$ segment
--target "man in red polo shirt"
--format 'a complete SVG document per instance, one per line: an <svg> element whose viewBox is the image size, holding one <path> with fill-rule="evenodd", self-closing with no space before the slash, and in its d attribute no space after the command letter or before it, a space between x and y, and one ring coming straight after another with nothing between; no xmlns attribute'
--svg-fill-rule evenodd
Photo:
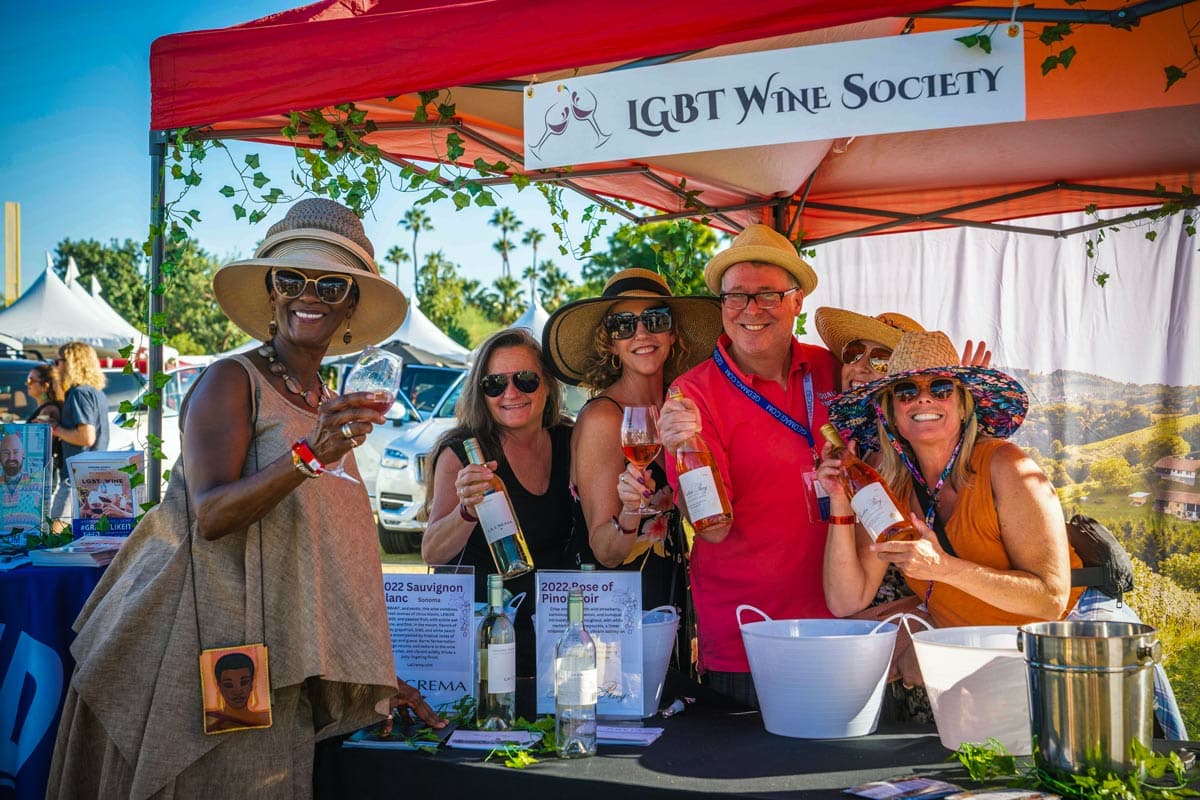
<svg viewBox="0 0 1200 800"><path fill-rule="evenodd" d="M672 455L687 438L699 432L715 459L732 506L732 523L710 528L696 538L691 559L691 581L698 626L700 673L714 690L756 709L757 700L735 613L738 604L751 604L774 618L831 618L822 593L822 567L827 525L811 523L803 496L802 474L814 471L814 447L819 427L827 421L826 404L836 391L839 364L826 349L799 343L792 334L804 300L817 285L817 275L785 237L764 225L751 225L707 264L704 276L709 289L721 297L724 329L714 355L674 381L685 399L666 401L659 424L664 446ZM666 459L670 484L679 490L674 458Z"/></svg>

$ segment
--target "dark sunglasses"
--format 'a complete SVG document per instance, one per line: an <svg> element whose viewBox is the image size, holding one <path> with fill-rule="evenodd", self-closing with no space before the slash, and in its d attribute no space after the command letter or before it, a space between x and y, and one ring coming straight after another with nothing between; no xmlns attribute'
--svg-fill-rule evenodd
<svg viewBox="0 0 1200 800"><path fill-rule="evenodd" d="M510 374L506 373L486 374L479 382L480 389L487 397L494 398L500 397L507 389L510 379ZM539 374L529 369L511 373L511 379L516 389L525 394L530 394L536 391L540 385L541 379Z"/></svg>
<svg viewBox="0 0 1200 800"><path fill-rule="evenodd" d="M848 343L842 350L841 357L843 364L848 365L857 363L866 355L871 369L882 374L886 374L892 353L890 349L879 347L872 348L868 353L866 346L861 340L855 340Z"/></svg>
<svg viewBox="0 0 1200 800"><path fill-rule="evenodd" d="M914 402L918 398L922 388L926 388L933 399L938 400L944 400L952 396L955 390L955 384L953 380L945 378L933 379L927 386L910 380L899 381L892 388L893 395L898 402L907 403Z"/></svg>
<svg viewBox="0 0 1200 800"><path fill-rule="evenodd" d="M345 300L354 284L352 278L339 274L328 274L313 278L296 271L288 269L275 269L272 274L274 288L281 297L290 300L298 298L303 295L309 283L314 285L316 295L320 301L332 305L339 304Z"/></svg>
<svg viewBox="0 0 1200 800"><path fill-rule="evenodd" d="M612 340L625 340L635 336L639 320L646 329L648 333L657 334L671 330L673 323L670 309L666 306L644 310L640 315L632 312L621 312L607 315L604 319L605 329Z"/></svg>

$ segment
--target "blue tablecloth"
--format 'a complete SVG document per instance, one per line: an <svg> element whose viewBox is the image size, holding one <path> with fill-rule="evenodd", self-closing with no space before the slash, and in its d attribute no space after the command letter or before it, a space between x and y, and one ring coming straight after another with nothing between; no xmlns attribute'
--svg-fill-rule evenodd
<svg viewBox="0 0 1200 800"><path fill-rule="evenodd" d="M43 798L62 705L75 663L68 650L74 635L71 626L105 569L94 567L37 567L28 565L0 573L0 798Z"/></svg>

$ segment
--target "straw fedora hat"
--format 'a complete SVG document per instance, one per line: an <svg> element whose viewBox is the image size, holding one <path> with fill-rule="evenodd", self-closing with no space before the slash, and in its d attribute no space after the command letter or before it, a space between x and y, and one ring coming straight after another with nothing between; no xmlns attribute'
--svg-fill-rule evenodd
<svg viewBox="0 0 1200 800"><path fill-rule="evenodd" d="M640 268L629 268L614 274L608 281L599 297L587 298L564 305L553 313L543 329L543 349L557 377L568 384L578 385L583 382L588 362L595 355L594 336L612 305L620 300L642 298L660 301L671 309L673 328L682 331L692 346L682 370L689 369L710 355L722 330L721 309L718 298L701 296L673 296L663 277L651 270Z"/></svg>
<svg viewBox="0 0 1200 800"><path fill-rule="evenodd" d="M895 312L885 312L873 317L834 307L819 307L814 314L815 327L821 339L833 355L840 359L847 344L857 340L878 342L891 350L895 349L904 333L924 331L924 327L905 315Z"/></svg>
<svg viewBox="0 0 1200 800"><path fill-rule="evenodd" d="M837 396L829 406L829 417L839 430L846 431L864 447L874 448L878 446L876 423L877 417L873 402L880 392L903 380L914 377L951 378L963 384L974 398L976 416L980 433L995 438L1008 438L1021 426L1028 409L1028 397L1020 383L1006 373L987 367L961 365L959 354L947 334L938 331L904 333L892 354L888 374L880 379Z"/></svg>
<svg viewBox="0 0 1200 800"><path fill-rule="evenodd" d="M728 268L742 262L766 263L780 267L795 277L806 297L812 293L818 282L817 275L810 265L799 256L795 246L785 237L765 224L754 224L745 228L732 242L728 248L714 256L705 267L704 276L706 284L715 296L720 294L721 277Z"/></svg>
<svg viewBox="0 0 1200 800"><path fill-rule="evenodd" d="M351 275L358 286L358 302L351 320L352 342L346 345L338 335L332 338L326 355L338 355L360 351L365 345L381 343L401 325L407 313L407 301L398 287L381 277L373 256L373 246L366 236L361 221L350 209L330 199L308 198L293 205L282 220L273 225L251 259L232 262L218 270L213 279L213 289L217 302L231 321L256 340L267 341L271 310L265 276L271 268L287 268Z"/></svg>

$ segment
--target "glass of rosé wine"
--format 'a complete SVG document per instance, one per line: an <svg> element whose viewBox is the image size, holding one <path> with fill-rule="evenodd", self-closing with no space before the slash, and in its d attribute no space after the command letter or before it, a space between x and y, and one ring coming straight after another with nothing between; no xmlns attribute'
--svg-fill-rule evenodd
<svg viewBox="0 0 1200 800"><path fill-rule="evenodd" d="M626 406L624 410L621 432L622 449L628 461L644 472L648 465L656 459L662 447L658 427L658 409L654 406ZM661 512L646 505L643 498L638 512L644 516L652 516Z"/></svg>
<svg viewBox="0 0 1200 800"><path fill-rule="evenodd" d="M392 407L399 389L403 359L390 351L372 346L368 346L358 355L343 385L343 394L363 392L379 392L382 399L367 403L366 406L384 414ZM359 482L345 471L340 460L337 465L326 467L325 472L353 482Z"/></svg>

